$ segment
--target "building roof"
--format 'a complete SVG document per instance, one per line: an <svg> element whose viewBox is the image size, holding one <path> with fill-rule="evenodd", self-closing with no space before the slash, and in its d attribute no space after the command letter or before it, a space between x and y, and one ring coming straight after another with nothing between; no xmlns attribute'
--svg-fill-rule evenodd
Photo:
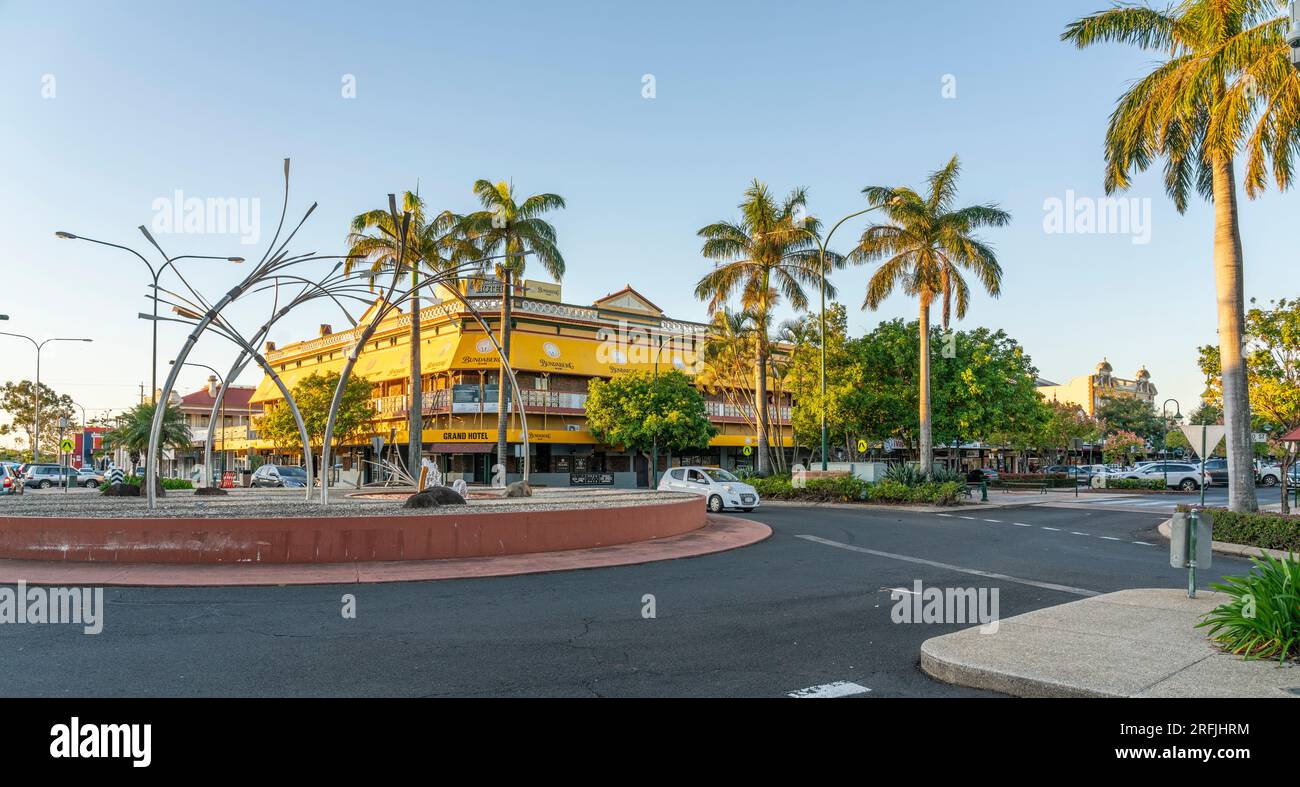
<svg viewBox="0 0 1300 787"><path fill-rule="evenodd" d="M231 385L225 397L224 406L227 411L250 409L250 399L257 388L250 386ZM181 397L181 409L201 410L206 413L210 411L215 399L209 392L207 386ZM260 406L254 405L252 410L261 410Z"/></svg>
<svg viewBox="0 0 1300 787"><path fill-rule="evenodd" d="M1281 437L1284 442L1300 442L1300 426L1298 428Z"/></svg>

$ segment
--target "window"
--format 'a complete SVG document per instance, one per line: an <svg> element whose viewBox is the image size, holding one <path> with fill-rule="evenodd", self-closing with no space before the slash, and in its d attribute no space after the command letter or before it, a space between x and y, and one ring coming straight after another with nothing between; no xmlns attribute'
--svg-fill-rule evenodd
<svg viewBox="0 0 1300 787"><path fill-rule="evenodd" d="M674 469L670 471L671 477L676 480L680 481L685 480L685 471L682 469Z"/></svg>

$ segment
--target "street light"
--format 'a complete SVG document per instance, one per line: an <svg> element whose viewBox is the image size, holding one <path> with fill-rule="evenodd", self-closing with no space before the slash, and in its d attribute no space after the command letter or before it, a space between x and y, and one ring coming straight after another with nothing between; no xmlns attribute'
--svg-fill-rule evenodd
<svg viewBox="0 0 1300 787"><path fill-rule="evenodd" d="M38 463L40 459L39 451L40 423L40 361L41 351L45 344L58 341L89 342L94 340L87 338L49 338L39 342L28 336L14 333L0 332L0 334L28 340L36 348L36 377L33 393L34 407L33 452L33 463Z"/></svg>
<svg viewBox="0 0 1300 787"><path fill-rule="evenodd" d="M222 460L221 470L224 474L225 466L224 437L225 400L224 395L226 385L222 376L215 368L200 363L192 362L184 362L182 366L194 366L209 370L214 375L223 394L221 404L220 419L222 423L222 442L221 446ZM212 463L210 452L206 450L213 442L209 439L205 439L205 450L204 462L205 485L211 485ZM170 360L169 365L175 366L175 360ZM214 428L210 421L209 432Z"/></svg>
<svg viewBox="0 0 1300 787"><path fill-rule="evenodd" d="M1292 0L1290 7L1291 23L1291 27L1289 31L1286 35L1286 39L1291 48L1291 59L1294 66L1300 71L1300 3L1296 0Z"/></svg>
<svg viewBox="0 0 1300 787"><path fill-rule="evenodd" d="M151 376L151 403L157 404L157 346L158 334L157 307L158 283L163 272L170 266L180 276L174 262L184 259L196 259L223 260L234 263L244 263L245 258L236 256L228 257L197 255L184 255L173 257L164 256L165 262L156 268L143 255L128 247L78 235L64 231L55 231L56 237L69 240L81 240L130 252L142 261L150 271L154 296L152 333ZM145 227L141 224L138 228L155 248L163 252Z"/></svg>
<svg viewBox="0 0 1300 787"><path fill-rule="evenodd" d="M1168 486L1167 455L1167 431L1169 419L1167 411L1167 405L1172 401L1175 405L1175 418L1181 420L1181 410L1179 402L1175 399L1171 398L1165 401L1162 405L1162 465L1166 490ZM1201 479L1201 486L1205 485L1203 476Z"/></svg>

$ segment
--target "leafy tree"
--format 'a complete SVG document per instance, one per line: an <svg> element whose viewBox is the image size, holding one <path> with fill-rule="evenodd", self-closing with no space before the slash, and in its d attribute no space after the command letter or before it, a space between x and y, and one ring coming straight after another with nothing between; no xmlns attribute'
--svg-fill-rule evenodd
<svg viewBox="0 0 1300 787"><path fill-rule="evenodd" d="M495 275L501 283L500 342L506 357L510 358L511 314L511 291L513 286L523 281L525 271L525 253L531 253L558 283L565 273L565 262L556 244L555 228L541 217L546 213L567 207L559 194L545 193L532 195L517 203L513 184L479 179L472 187L484 210L467 215L461 224L461 229L477 246L484 256L512 255L494 262ZM498 461L505 465L507 453L507 434L511 391L504 365L500 368L497 452Z"/></svg>
<svg viewBox="0 0 1300 787"><path fill-rule="evenodd" d="M129 453L133 465L138 464L140 455L147 453L155 408L153 403L146 402L135 406L115 417L113 427L103 434L102 445L108 451L124 449ZM191 432L179 408L164 406L160 435L160 448L184 449L189 448L192 442Z"/></svg>
<svg viewBox="0 0 1300 787"><path fill-rule="evenodd" d="M1281 191L1291 186L1293 157L1300 149L1300 85L1284 35L1289 23L1276 3L1263 0L1184 0L1164 10L1135 5L1117 5L1069 24L1061 38L1082 47L1105 42L1126 43L1154 53L1160 58L1152 72L1129 87L1111 116L1105 142L1105 187L1108 193L1128 189L1134 175L1163 158L1165 189L1181 213L1185 210L1193 188L1215 207L1214 259L1223 396L1229 460L1229 507L1236 512L1257 511L1253 466L1249 388L1243 350L1244 331L1243 256L1237 205L1235 158L1245 151L1244 184L1251 199L1263 192L1271 175Z"/></svg>
<svg viewBox="0 0 1300 787"><path fill-rule="evenodd" d="M705 400L686 375L679 371L674 370L654 376L651 372L634 372L613 377L609 380L593 379L589 381L589 396L586 406L587 424L594 437L609 445L620 445L637 452L647 453L655 443L677 452L694 448L705 448L718 430L709 421Z"/></svg>
<svg viewBox="0 0 1300 787"><path fill-rule="evenodd" d="M316 372L296 382L292 390L292 395L302 417L313 449L322 448L330 407L340 376L339 372L320 373ZM334 433L335 445L331 447L331 451L359 435L364 427L375 417L370 401L372 386L366 378L353 375L348 382L337 414ZM271 440L276 449L282 452L301 450L301 437L291 410L284 402L274 402L265 407L263 415L256 420L256 428L262 437Z"/></svg>
<svg viewBox="0 0 1300 787"><path fill-rule="evenodd" d="M26 435L25 443L29 448L34 445L35 416L38 403L36 399L39 390L39 405L41 428L39 451L47 456L57 454L59 447L58 424L61 418L74 419L75 407L71 397L59 394L43 383L38 387L31 381L24 380L16 382L6 382L0 389L0 409L12 415L12 424L8 425L7 433Z"/></svg>
<svg viewBox="0 0 1300 787"><path fill-rule="evenodd" d="M754 325L752 374L756 401L765 405L759 408L756 426L758 446L756 472L760 477L770 474L767 400L768 364L770 341L767 334L773 312L783 297L795 310L801 311L808 306L804 286L818 285L821 280L816 242L820 228L818 220L803 215L807 200L806 189L796 188L783 200L776 199L765 184L755 180L745 192L740 207L740 221L722 220L701 228L697 234L704 239L701 252L705 258L716 261L717 265L696 284L696 297L707 302L710 315L723 311L728 300L738 292L743 311L749 315ZM833 297L835 291L827 282L826 294Z"/></svg>
<svg viewBox="0 0 1300 787"><path fill-rule="evenodd" d="M1146 453L1146 441L1135 433L1121 430L1107 434L1103 454L1103 461L1109 464L1129 464L1134 456Z"/></svg>
<svg viewBox="0 0 1300 787"><path fill-rule="evenodd" d="M1158 444L1163 428L1163 421L1150 402L1141 399L1117 396L1106 398L1096 412L1096 417L1104 432L1128 431L1136 434L1153 444Z"/></svg>
<svg viewBox="0 0 1300 787"><path fill-rule="evenodd" d="M891 223L873 225L866 230L850 258L859 263L881 261L881 265L869 279L863 308L877 309L896 288L918 299L920 312L919 329L919 449L921 466L927 475L933 466L933 434L931 396L930 306L936 298L943 298L945 306L944 323L946 329L948 300L955 299L959 319L966 313L970 290L959 269L973 272L990 295L996 296L1000 293L1001 269L992 250L973 231L986 226L1006 226L1011 216L992 204L955 208L958 159L955 155L946 166L929 176L927 193L924 197L911 188L874 186L862 190L872 205L883 209Z"/></svg>
<svg viewBox="0 0 1300 787"><path fill-rule="evenodd" d="M1072 440L1095 440L1099 431L1097 422L1086 414L1083 409L1073 403L1053 401L1042 401L1039 411L1042 415L1035 436L1037 445L1035 447L1054 454L1059 451L1067 451Z"/></svg>
<svg viewBox="0 0 1300 787"><path fill-rule="evenodd" d="M462 235L460 229L461 217L447 211L428 218L425 204L416 193L407 191L403 194L402 210L411 216L407 230L405 254L399 262L401 246L401 229L388 209L376 209L357 215L352 221L348 238L349 254L344 270L348 272L360 262L370 263L371 281L386 272L399 282L401 277L409 274L412 288L418 283L422 273L449 271L462 262L476 260L479 256L474 246ZM414 289L409 296L411 321L410 332L410 365L408 389L412 405L409 409L409 434L416 436L410 440L408 463L411 473L417 472L421 457L422 409L419 403L421 390L420 333L420 290Z"/></svg>
<svg viewBox="0 0 1300 787"><path fill-rule="evenodd" d="M1253 307L1247 314L1247 362L1251 405L1262 431L1268 435L1268 447L1280 464L1282 483L1282 513L1289 513L1286 489L1289 467L1297 460L1297 444L1281 442L1281 437L1300 427L1300 300L1279 299L1264 307Z"/></svg>

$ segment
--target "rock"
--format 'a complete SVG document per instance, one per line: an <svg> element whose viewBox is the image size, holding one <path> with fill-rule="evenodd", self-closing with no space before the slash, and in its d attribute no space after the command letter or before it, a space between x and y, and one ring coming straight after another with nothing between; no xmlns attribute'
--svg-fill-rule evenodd
<svg viewBox="0 0 1300 787"><path fill-rule="evenodd" d="M203 486L205 487L198 487L193 494L196 496L219 496L228 494L227 490L219 487Z"/></svg>
<svg viewBox="0 0 1300 787"><path fill-rule="evenodd" d="M140 497L140 486L122 483L117 483L111 485L100 493L104 496L131 497Z"/></svg>
<svg viewBox="0 0 1300 787"><path fill-rule="evenodd" d="M434 505L465 505L466 501L463 496L451 488L443 486L434 486L420 492L408 499L406 507L432 507L420 501L412 505L411 500L415 498L429 499L433 501Z"/></svg>
<svg viewBox="0 0 1300 787"><path fill-rule="evenodd" d="M527 497L531 497L532 493L531 486L526 482L522 480L509 484L506 488L506 497L510 498Z"/></svg>
<svg viewBox="0 0 1300 787"><path fill-rule="evenodd" d="M426 490L416 493L407 498L402 507L406 509L424 509L441 507L441 504L435 496L428 493L432 490Z"/></svg>

